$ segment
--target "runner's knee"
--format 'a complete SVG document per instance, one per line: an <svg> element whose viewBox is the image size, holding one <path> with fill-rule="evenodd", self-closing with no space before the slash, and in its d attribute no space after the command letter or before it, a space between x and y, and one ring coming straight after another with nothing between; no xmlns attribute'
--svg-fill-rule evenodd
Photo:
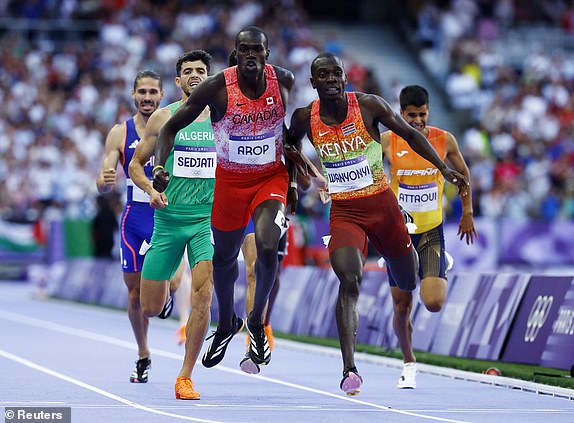
<svg viewBox="0 0 574 423"><path fill-rule="evenodd" d="M395 314L399 317L404 318L410 315L412 308L412 296L408 295L402 295L398 297L393 297L393 306Z"/></svg>
<svg viewBox="0 0 574 423"><path fill-rule="evenodd" d="M199 284L192 286L192 300L194 306L198 305L199 306L206 304L210 306L213 289L213 282L211 277L207 277Z"/></svg>
<svg viewBox="0 0 574 423"><path fill-rule="evenodd" d="M348 297L358 297L359 295L360 289L361 275L355 272L341 272L343 273L338 273L338 275L340 282L339 292L344 295Z"/></svg>
<svg viewBox="0 0 574 423"><path fill-rule="evenodd" d="M446 293L447 291L446 286L447 284L445 279L437 277L428 277L421 280L420 293L421 299L428 311L433 312L438 312L441 310L446 298Z"/></svg>
<svg viewBox="0 0 574 423"><path fill-rule="evenodd" d="M135 287L132 287L128 289L128 300L130 303L135 302L139 303L137 304L139 307L140 297L140 290L139 286Z"/></svg>
<svg viewBox="0 0 574 423"><path fill-rule="evenodd" d="M142 314L146 317L151 318L149 317L154 317L160 314L162 311L164 305L163 303L151 302L142 302L141 305Z"/></svg>
<svg viewBox="0 0 574 423"><path fill-rule="evenodd" d="M266 265L270 265L277 262L277 251L276 244L270 240L264 240L258 243L257 248L257 259L259 263Z"/></svg>

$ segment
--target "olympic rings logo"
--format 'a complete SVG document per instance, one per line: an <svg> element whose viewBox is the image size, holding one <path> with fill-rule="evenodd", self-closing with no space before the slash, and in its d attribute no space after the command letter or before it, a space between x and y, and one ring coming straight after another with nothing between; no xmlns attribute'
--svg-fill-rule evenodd
<svg viewBox="0 0 574 423"><path fill-rule="evenodd" d="M535 301L528 317L524 339L525 342L534 342L541 328L542 328L548 317L550 309L553 303L553 296L548 296L538 296Z"/></svg>

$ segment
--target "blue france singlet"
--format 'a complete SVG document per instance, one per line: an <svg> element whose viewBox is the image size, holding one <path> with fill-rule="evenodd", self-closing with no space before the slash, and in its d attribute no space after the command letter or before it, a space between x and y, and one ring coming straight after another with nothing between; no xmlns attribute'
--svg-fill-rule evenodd
<svg viewBox="0 0 574 423"><path fill-rule="evenodd" d="M123 149L122 160L122 165L126 176L127 192L127 204L131 204L133 202L140 202L149 204L149 195L134 184L129 176L128 169L129 165L140 139L135 127L134 117L133 117L126 121L126 130ZM154 157L153 154L144 166L144 170L147 177L151 180L154 163Z"/></svg>
<svg viewBox="0 0 574 423"><path fill-rule="evenodd" d="M149 244L153 230L153 222L154 210L149 204L149 197L147 193L135 185L129 177L128 168L140 138L136 130L133 117L125 122L126 128L122 153L122 166L126 176L127 192L126 203L121 217L120 228L121 239L120 250L122 268L123 272L138 272L142 270L144 256ZM151 180L154 160L153 155L144 166L145 173Z"/></svg>

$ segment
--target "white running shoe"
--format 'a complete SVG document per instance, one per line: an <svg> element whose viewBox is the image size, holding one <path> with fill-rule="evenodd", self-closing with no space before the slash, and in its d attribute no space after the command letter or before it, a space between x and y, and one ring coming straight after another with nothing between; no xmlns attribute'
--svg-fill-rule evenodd
<svg viewBox="0 0 574 423"><path fill-rule="evenodd" d="M416 362L409 362L403 364L403 369L400 377L397 384L397 388L402 389L412 389L416 388Z"/></svg>

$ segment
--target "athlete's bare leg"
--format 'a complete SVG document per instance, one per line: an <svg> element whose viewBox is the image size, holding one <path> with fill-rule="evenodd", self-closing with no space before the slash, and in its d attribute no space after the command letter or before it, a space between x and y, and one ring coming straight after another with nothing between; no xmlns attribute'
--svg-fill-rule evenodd
<svg viewBox="0 0 574 423"><path fill-rule="evenodd" d="M392 285L391 292L393 300L393 327L399 343L399 347L402 353L404 362L412 362L416 361L415 357L412 350L412 323L410 317L412 306L412 292L405 291Z"/></svg>
<svg viewBox="0 0 574 423"><path fill-rule="evenodd" d="M245 227L232 231L220 231L212 226L212 231L215 243L213 261L213 276L215 293L218 301L219 315L218 330L224 333L232 332L232 318L234 311L234 285L238 275L238 264L237 259L241 245L243 241L243 235L245 231Z"/></svg>
<svg viewBox="0 0 574 423"><path fill-rule="evenodd" d="M197 263L192 270L192 308L187 323L186 330L185 353L183 364L178 377L190 377L202 346L204 337L208 328L210 317L210 310L213 288L213 269L212 262L208 260L204 260Z"/></svg>
<svg viewBox="0 0 574 423"><path fill-rule="evenodd" d="M257 257L257 253L255 237L255 233L250 233L245 236L241 249L244 257L247 284L246 299L246 315L249 315L253 308L254 299L256 284L255 266ZM268 305L266 308L265 316L265 324L267 324L270 305L275 298L272 294L276 291L275 287L277 283L277 278L270 295Z"/></svg>
<svg viewBox="0 0 574 423"><path fill-rule="evenodd" d="M149 323L148 318L144 316L140 303L140 279L141 273L137 272L138 273L124 273L123 276L124 282L128 289L128 315L136 340L138 347L138 354L140 359L145 358L150 356L150 352L148 347L147 340L148 325Z"/></svg>
<svg viewBox="0 0 574 423"><path fill-rule="evenodd" d="M147 317L153 317L160 314L169 296L169 280L153 280L142 278L140 285L140 301L143 315Z"/></svg>
<svg viewBox="0 0 574 423"><path fill-rule="evenodd" d="M241 248L244 258L247 284L246 301L246 313L248 316L253 308L254 295L256 283L255 266L257 255L255 236L254 232L245 235Z"/></svg>
<svg viewBox="0 0 574 423"><path fill-rule="evenodd" d="M345 247L337 249L331 253L330 258L333 269L338 278L340 283L338 297L336 307L336 317L341 350L343 359L344 372L355 368L354 356L356 337L359 317L356 305L358 300L363 273L363 267L365 259L361 251L354 247Z"/></svg>
<svg viewBox="0 0 574 423"><path fill-rule="evenodd" d="M285 230L286 225L284 213L284 207L281 202L274 200L266 200L255 208L252 218L254 223L257 255L257 259L255 268L256 274L256 287L255 291L253 309L250 315L250 320L251 324L263 325L264 315L270 293L273 286L278 268L278 257L277 255L279 240L282 234L282 225Z"/></svg>
<svg viewBox="0 0 574 423"><path fill-rule="evenodd" d="M264 322L265 326L270 324L270 318L275 301L280 287L281 259L279 259L278 268L275 281L272 289L270 293Z"/></svg>

